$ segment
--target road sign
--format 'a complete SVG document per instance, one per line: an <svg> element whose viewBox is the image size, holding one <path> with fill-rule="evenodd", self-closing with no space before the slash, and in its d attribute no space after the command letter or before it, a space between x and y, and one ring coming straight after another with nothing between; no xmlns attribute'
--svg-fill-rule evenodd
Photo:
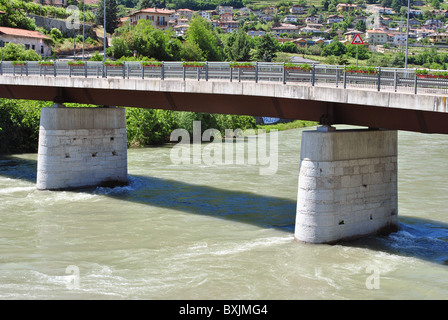
<svg viewBox="0 0 448 320"><path fill-rule="evenodd" d="M354 36L352 43L350 44L357 45L363 45L364 43L360 35L359 34L358 32L355 37Z"/></svg>

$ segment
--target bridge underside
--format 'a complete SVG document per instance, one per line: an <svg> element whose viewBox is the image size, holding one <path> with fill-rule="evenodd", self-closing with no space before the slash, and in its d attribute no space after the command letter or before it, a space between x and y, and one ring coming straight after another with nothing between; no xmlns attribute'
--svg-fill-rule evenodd
<svg viewBox="0 0 448 320"><path fill-rule="evenodd" d="M371 106L311 100L228 94L216 94L127 90L117 90L89 88L63 88L43 86L11 85L0 85L0 98L37 100L72 103L145 108L214 113L275 117L286 119L295 119L315 121L325 124L344 124L365 126L369 127L430 133L448 134L448 113Z"/></svg>

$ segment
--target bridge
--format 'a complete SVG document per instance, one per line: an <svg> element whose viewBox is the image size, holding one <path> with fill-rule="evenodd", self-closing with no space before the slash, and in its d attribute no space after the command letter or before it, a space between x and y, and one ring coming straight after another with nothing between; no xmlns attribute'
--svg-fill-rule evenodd
<svg viewBox="0 0 448 320"><path fill-rule="evenodd" d="M416 70L404 69L377 68L367 73L354 73L341 66L314 65L311 69L303 70L279 63L254 63L237 68L228 63L214 62L187 64L180 62L165 62L150 66L135 62L107 66L98 62L70 65L66 62L59 62L49 65L40 65L36 62L17 63L3 62L0 66L0 98L54 101L56 108L42 108L39 142L37 188L53 190L80 187L105 183L127 183L126 131L125 109L110 106L168 109L172 110L262 116L317 121L322 125L316 131L303 131L299 175L295 238L300 241L315 243L331 243L370 234L388 233L397 229L398 222L397 179L397 130L448 134L448 109L446 99L448 80L442 77L422 78ZM109 107L105 108L63 108L66 102L84 103ZM368 129L348 130L334 130L333 124L363 125Z"/></svg>

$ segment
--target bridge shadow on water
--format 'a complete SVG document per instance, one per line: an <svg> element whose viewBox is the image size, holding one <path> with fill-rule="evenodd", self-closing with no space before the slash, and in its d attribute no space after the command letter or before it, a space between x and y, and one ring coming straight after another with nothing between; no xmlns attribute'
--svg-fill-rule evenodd
<svg viewBox="0 0 448 320"><path fill-rule="evenodd" d="M296 201L245 192L228 190L208 186L191 184L179 181L153 177L130 175L130 182L127 186L117 187L101 187L77 189L71 192L95 194L122 200L194 214L203 215L255 225L264 228L274 228L289 233L294 233L296 209ZM355 240L337 243L342 246L361 248L420 259L443 265L448 265L448 223L407 216L399 216L399 231L386 236L370 236ZM37 166L36 161L12 157L0 157L0 175L14 179L20 179L35 183Z"/></svg>

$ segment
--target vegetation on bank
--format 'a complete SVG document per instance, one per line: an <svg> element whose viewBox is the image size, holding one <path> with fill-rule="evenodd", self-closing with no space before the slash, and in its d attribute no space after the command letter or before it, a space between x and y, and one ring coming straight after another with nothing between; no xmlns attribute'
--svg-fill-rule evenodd
<svg viewBox="0 0 448 320"><path fill-rule="evenodd" d="M254 117L246 116L200 113L153 109L126 108L128 147L142 147L150 145L158 145L170 142L170 136L172 131L179 128L185 128L193 137L193 121L201 121L202 132L208 129L219 129L224 137L225 129L239 129L243 130L260 128L269 131L269 129L285 130L299 127L316 125L315 123L302 121L298 121L270 126L257 126ZM0 99L0 154L29 153L37 152L38 144L40 113L41 107L52 107L52 102L5 99ZM95 107L97 106L74 104L66 104L67 107Z"/></svg>

